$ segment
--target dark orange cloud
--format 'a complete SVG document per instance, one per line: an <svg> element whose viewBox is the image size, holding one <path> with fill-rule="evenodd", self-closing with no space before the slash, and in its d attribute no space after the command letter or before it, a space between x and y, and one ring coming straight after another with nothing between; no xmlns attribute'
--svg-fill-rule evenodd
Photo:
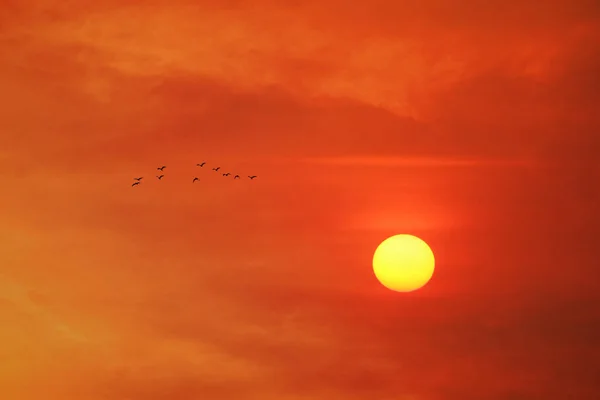
<svg viewBox="0 0 600 400"><path fill-rule="evenodd" d="M0 391L6 400L157 399L204 397L219 399L554 399L599 397L593 363L599 357L597 253L599 189L598 132L599 7L592 1L511 2L469 1L459 5L442 0L354 3L331 0L293 5L276 2L63 2L3 1L0 22L0 156L3 187L0 196L0 357ZM369 266L374 248L387 236L402 232L417 234L432 244L438 263L433 280L420 291L401 297L377 284ZM229 180L210 170L215 164L234 174L259 176L256 180ZM163 182L155 179L157 165L167 165ZM145 176L140 187L130 188L132 176ZM205 160L209 169L194 167Z"/></svg>

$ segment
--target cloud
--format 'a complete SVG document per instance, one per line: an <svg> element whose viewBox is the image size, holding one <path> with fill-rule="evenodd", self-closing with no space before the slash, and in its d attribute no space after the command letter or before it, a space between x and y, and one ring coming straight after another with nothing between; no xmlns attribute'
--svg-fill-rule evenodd
<svg viewBox="0 0 600 400"><path fill-rule="evenodd" d="M0 275L0 293L2 293L3 300L9 303L19 311L24 313L27 317L35 320L36 324L41 323L48 332L53 332L50 334L59 340L64 340L77 342L86 342L87 338L63 322L54 315L35 302L28 293L26 289L17 284L12 282L5 276Z"/></svg>
<svg viewBox="0 0 600 400"><path fill-rule="evenodd" d="M392 167L462 167L485 166L532 166L532 162L517 160L509 160L477 159L425 158L391 157L362 157L346 157L314 158L303 160L305 162L310 163L341 166L352 166L363 167L367 166Z"/></svg>

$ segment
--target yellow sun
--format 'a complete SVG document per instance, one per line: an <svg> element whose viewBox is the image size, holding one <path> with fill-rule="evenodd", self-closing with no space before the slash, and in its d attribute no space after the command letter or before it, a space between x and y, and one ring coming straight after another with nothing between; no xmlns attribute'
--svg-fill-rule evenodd
<svg viewBox="0 0 600 400"><path fill-rule="evenodd" d="M377 248L373 257L373 268L375 275L382 285L392 290L400 292L409 292L423 287L432 277L434 270L435 261L433 252L426 242L415 236L406 234L401 234L390 237L382 242Z"/></svg>

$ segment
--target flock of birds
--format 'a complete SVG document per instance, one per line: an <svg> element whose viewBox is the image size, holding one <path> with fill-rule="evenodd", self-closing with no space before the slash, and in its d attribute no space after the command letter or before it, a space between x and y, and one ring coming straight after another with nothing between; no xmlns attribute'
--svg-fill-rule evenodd
<svg viewBox="0 0 600 400"><path fill-rule="evenodd" d="M155 177L159 180L163 180L161 179L166 175L162 174L162 173L166 167L164 165L156 169L161 172ZM144 177L133 178L135 182L130 186L134 187L140 184ZM218 166L211 169L217 173L222 167ZM204 167L206 164L206 162L203 162L195 165L198 167ZM231 175L230 171L222 174L222 176L227 177ZM255 175L249 175L248 178L252 180L258 177ZM199 181L199 177L193 177L192 183ZM235 174L233 179L241 179L240 175Z"/></svg>

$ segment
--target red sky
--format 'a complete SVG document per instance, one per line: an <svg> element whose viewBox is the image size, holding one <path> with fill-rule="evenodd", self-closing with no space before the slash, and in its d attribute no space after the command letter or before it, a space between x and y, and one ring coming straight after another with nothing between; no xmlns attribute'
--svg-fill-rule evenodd
<svg viewBox="0 0 600 400"><path fill-rule="evenodd" d="M161 400L172 399L299 400L310 399L435 400L600 399L597 361L600 357L600 275L598 271L600 116L600 6L593 0L390 1L349 2L334 0L293 2L259 1L110 1L2 0L0 18L0 236L0 392L3 400ZM376 282L370 264L377 243L396 233L413 233L428 241L437 256L436 274L423 290L403 295L388 291ZM260 175L255 181L225 179L206 168L218 165L233 173ZM167 165L163 182L155 179L157 165ZM142 186L130 188L133 176L145 176Z"/></svg>

